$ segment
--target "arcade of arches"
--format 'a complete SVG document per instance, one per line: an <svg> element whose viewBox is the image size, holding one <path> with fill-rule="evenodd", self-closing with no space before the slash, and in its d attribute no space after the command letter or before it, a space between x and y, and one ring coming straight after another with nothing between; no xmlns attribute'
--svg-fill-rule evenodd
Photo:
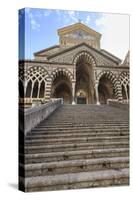
<svg viewBox="0 0 133 200"><path fill-rule="evenodd" d="M24 97L38 100L42 99L46 100L46 94L47 96L49 91L50 98L63 98L64 104L106 104L108 99L118 99L119 90L121 93L123 100L129 100L129 81L128 74L123 72L120 74L119 79L121 84L117 84L117 80L114 74L110 71L100 71L98 80L95 77L95 68L94 62L90 59L89 54L83 54L81 53L76 60L75 65L74 75L75 77L73 78L71 73L69 73L69 70L62 69L56 70L52 79L49 78L50 81L48 89L48 83L46 80L45 76L38 79L39 75L37 73L37 77L33 74L27 82L26 88L20 79L19 84L20 98Z"/></svg>

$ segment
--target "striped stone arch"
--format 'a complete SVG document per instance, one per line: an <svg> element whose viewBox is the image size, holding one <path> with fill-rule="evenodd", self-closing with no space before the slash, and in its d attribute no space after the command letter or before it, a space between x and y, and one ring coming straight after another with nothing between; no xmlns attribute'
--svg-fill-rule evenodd
<svg viewBox="0 0 133 200"><path fill-rule="evenodd" d="M129 87L129 72L124 71L122 72L121 73L118 78L119 81L121 86L124 85L122 86L127 86L128 85Z"/></svg>
<svg viewBox="0 0 133 200"><path fill-rule="evenodd" d="M31 67L27 70L26 74L27 72L27 81L32 80L30 81L35 82L37 79L38 82L45 81L45 79L48 74L47 70L46 69L42 67L34 66L35 67Z"/></svg>
<svg viewBox="0 0 133 200"><path fill-rule="evenodd" d="M106 71L102 71L97 75L97 79L99 83L100 78L104 75L111 80L113 84L115 84L117 80L116 76L110 71L108 70L104 70Z"/></svg>
<svg viewBox="0 0 133 200"><path fill-rule="evenodd" d="M68 69L64 68L57 68L53 71L52 71L51 75L52 81L53 82L55 78L59 76L60 75L64 75L68 77L71 82L72 82L73 78L73 75Z"/></svg>
<svg viewBox="0 0 133 200"><path fill-rule="evenodd" d="M115 93L116 98L119 99L120 93L119 95L119 90L118 86L119 86L116 75L112 73L112 72L108 70L103 70L105 71L101 71L97 76L97 78L98 84L102 76L104 76L108 78L112 83L114 87Z"/></svg>
<svg viewBox="0 0 133 200"><path fill-rule="evenodd" d="M81 58L83 58L89 63L93 66L96 66L96 62L94 58L89 52L85 51L82 51L77 54L76 55L73 60L73 64L76 65L77 61Z"/></svg>

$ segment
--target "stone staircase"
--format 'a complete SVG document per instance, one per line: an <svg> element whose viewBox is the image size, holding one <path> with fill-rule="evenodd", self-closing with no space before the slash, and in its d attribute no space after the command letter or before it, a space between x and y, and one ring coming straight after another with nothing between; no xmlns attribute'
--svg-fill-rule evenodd
<svg viewBox="0 0 133 200"><path fill-rule="evenodd" d="M20 169L24 168L25 172L25 181L24 186L26 192L35 191L55 190L97 187L119 185L129 185L129 124L128 110L125 110L105 105L98 106L96 105L63 105L44 121L43 121L26 136L25 143L25 157L20 154Z"/></svg>

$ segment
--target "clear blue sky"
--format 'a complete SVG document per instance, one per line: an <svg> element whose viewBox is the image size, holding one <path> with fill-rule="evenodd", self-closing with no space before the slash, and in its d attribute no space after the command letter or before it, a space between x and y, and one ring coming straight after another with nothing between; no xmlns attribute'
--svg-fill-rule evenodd
<svg viewBox="0 0 133 200"><path fill-rule="evenodd" d="M109 22L107 21L106 17L106 14L101 13L76 11L53 10L48 9L24 8L26 9L21 9L19 12L19 35L20 41L19 58L22 59L33 59L33 53L40 50L44 49L53 45L58 44L58 40L57 29L61 28L62 27L76 23L80 20L80 21L98 32L102 33L103 34L107 32L106 29L105 24ZM23 54L23 50L25 47L25 55ZM110 50L109 46L107 46L107 51L108 49ZM115 52L116 47L114 47L114 54ZM116 42L114 41L114 45L115 45ZM25 34L25 39L24 36L24 32ZM126 47L126 51L128 50ZM123 37L122 40L123 42ZM104 45L104 40L103 43ZM106 49L106 44L105 47Z"/></svg>

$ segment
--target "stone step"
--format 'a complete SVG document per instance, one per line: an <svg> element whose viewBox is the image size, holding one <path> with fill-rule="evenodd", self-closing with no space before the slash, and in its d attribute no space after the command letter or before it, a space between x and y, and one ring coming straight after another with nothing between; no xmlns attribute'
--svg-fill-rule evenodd
<svg viewBox="0 0 133 200"><path fill-rule="evenodd" d="M101 143L97 142L97 143L92 142L88 143L74 143L70 144L70 143L61 144L39 145L35 146L31 145L25 145L25 153L40 153L57 152L68 151L81 150L85 150L100 149L117 148L128 148L129 146L129 142L121 142L117 141L119 142L105 142Z"/></svg>
<svg viewBox="0 0 133 200"><path fill-rule="evenodd" d="M43 125L39 125L35 128L42 128L57 127L91 127L89 128L93 127L97 128L104 127L109 127L107 128L112 127L110 128L115 127L129 127L129 124L125 123L117 124L119 123L115 124L110 124L112 123L108 124L101 124L103 123L99 124L92 124L90 123L89 125L89 122L80 124L79 123L71 124L65 124L64 122L62 123L54 123L56 124L52 123L44 123Z"/></svg>
<svg viewBox="0 0 133 200"><path fill-rule="evenodd" d="M112 132L103 132L101 133L97 132L99 133L91 132L92 133L85 132L81 133L83 132L79 133L67 133L63 134L63 135L62 137L62 132L59 132L55 134L55 133L38 134L34 135L36 134L28 135L26 138L26 140L37 139L43 139L58 138L62 138L60 137L67 138L72 138L76 136L77 138L80 137L86 136L87 137L93 137L91 136L97 137L112 136L126 136L130 133L127 131L114 132L116 131Z"/></svg>
<svg viewBox="0 0 133 200"><path fill-rule="evenodd" d="M37 130L39 131L32 130L27 136L27 137L32 135L35 136L37 135L38 137L39 135L42 136L47 134L50 135L56 135L60 134L64 136L64 135L69 134L82 134L80 135L84 134L88 134L87 133L91 135L92 133L94 134L95 132L95 134L99 133L100 134L104 133L108 134L108 133L112 134L110 133L115 134L115 133L122 134L127 133L128 135L129 131L128 129L114 129L116 130L112 129L96 129L92 130L91 128L91 130L89 129L79 130L81 129L75 130L77 129L73 130L64 130L66 129L62 130L51 130L47 129L49 130L39 130L41 131Z"/></svg>
<svg viewBox="0 0 133 200"><path fill-rule="evenodd" d="M80 120L82 121L86 121L87 118L90 122L94 123L93 119L97 119L97 123L103 122L101 123L107 123L111 122L113 123L118 122L119 124L122 120L122 122L127 122L128 124L128 120L129 116L124 113L124 115L126 116L121 116L123 113L120 113L120 115L118 115L115 113L112 115L109 114L107 117L107 111L105 115L105 113L99 114L100 113L95 114L97 113L84 114L80 114L82 111L79 113L75 113L75 111L73 111L74 113L70 115L68 114L64 111L64 115L61 115L61 113L57 113L57 115L54 113L45 120L47 122L52 121L53 123L55 118L59 123L60 120L63 121L65 120L70 123L74 122L69 120L71 119L76 120L77 115L78 116L81 116ZM77 120L79 120L78 118ZM102 117L104 118L101 118Z"/></svg>
<svg viewBox="0 0 133 200"><path fill-rule="evenodd" d="M113 125L118 124L129 124L129 121L127 120L118 120L120 121L116 120L112 120L98 121L97 119L97 122L92 121L94 120L89 119L89 122L91 122L91 124L96 124L101 125L99 124L103 124L107 125L105 124L109 125L112 124L110 125L115 124ZM61 123L65 124L70 125L74 124L72 120L72 122L67 121L69 122L64 121L61 117L61 121L58 121L56 123L54 118L52 119L49 118L45 119L45 123L44 121L39 124L41 125L49 123L57 125L55 124L63 124ZM81 124L82 126L82 123L78 123ZM55 119L57 120L57 118ZM88 119L87 120L88 122Z"/></svg>
<svg viewBox="0 0 133 200"><path fill-rule="evenodd" d="M123 168L128 168L129 166L129 158L127 157L117 157L113 158L99 158L95 159L77 160L64 161L58 162L43 163L35 164L20 165L20 169L25 168L25 175L26 177L30 177L50 175L62 174L69 173L85 172L92 171L103 170L112 169L119 170Z"/></svg>
<svg viewBox="0 0 133 200"><path fill-rule="evenodd" d="M105 112L101 112L101 113L97 111L93 112L91 111L87 111L86 113L81 110L77 112L76 113L74 109L72 112L74 113L67 113L65 110L63 114L60 112L60 116L58 110L56 114L54 112L54 116L50 116L48 119L48 120L50 119L54 119L52 118L57 117L57 119L65 119L69 120L69 118L72 119L72 118L75 119L77 115L78 116L81 116L81 119L86 119L87 116L89 118L87 119L91 121L96 118L99 120L97 121L103 121L103 119L104 117L105 121L111 121L109 120L115 121L114 119L115 119L115 118L112 117L116 117L114 116L120 117L118 118L116 118L116 122L117 121L120 121L120 119L123 121L125 120L125 122L128 118L128 114L126 113L121 113L121 111L118 115L118 113L109 113L107 117L107 111ZM121 115L124 114L123 116ZM91 117L92 115L92 119ZM101 118L102 116L103 118ZM95 113L96 112L98 113Z"/></svg>
<svg viewBox="0 0 133 200"><path fill-rule="evenodd" d="M102 124L104 123L98 124L92 124L87 121L88 122L80 123L82 122L78 123L79 122L75 123L74 123L70 125L65 124L65 123L58 125L58 124L57 125L57 129L59 125L59 128L60 127L63 127L70 128L68 127L72 128L76 128L74 127L80 128L84 127L85 128L89 127L92 128L103 128L103 127L107 128L111 127L110 128L114 127L118 128L116 127L124 127L122 128L127 127L129 127L129 124L126 123L122 124L123 123L119 124L110 124L112 123L108 124ZM56 128L56 124L51 123L50 125L46 125L45 122L43 125L39 125L36 127L35 128L35 129L42 128L40 129L47 128Z"/></svg>
<svg viewBox="0 0 133 200"><path fill-rule="evenodd" d="M72 118L68 116L69 117L65 118L62 116L61 118L57 118L55 117L55 119L49 119L47 119L49 120L44 122L47 123L55 123L55 120L56 118L56 122L59 123L66 123L64 122L70 123L72 122L73 124L77 122L82 124L83 123L87 123L87 122L91 124L93 124L95 119L95 121L98 120L98 117L94 118L87 118L87 116L84 118L80 118L80 117L77 119L72 117ZM109 124L109 122L116 124L115 123L115 122L119 124L121 123L122 120L123 122L128 124L129 123L124 121L120 118L119 120L121 121L113 121L113 119L110 119L110 120L106 122L106 119L104 118L100 121L96 123L98 124L102 123ZM117 117L113 116L114 119Z"/></svg>
<svg viewBox="0 0 133 200"><path fill-rule="evenodd" d="M108 157L127 157L129 154L129 149L127 148L120 148L114 149L114 148L112 149L104 149L86 150L82 150L63 152L56 152L44 153L30 154L26 154L25 157L25 162L26 164L35 163L51 162L58 161L70 160L83 159L97 158ZM21 157L23 161L23 155L20 155L20 159ZM22 163L21 160L20 163Z"/></svg>
<svg viewBox="0 0 133 200"><path fill-rule="evenodd" d="M24 186L26 192L41 191L55 190L72 189L87 188L96 187L100 187L120 185L128 185L129 183L129 169L127 168L123 168L125 169L115 170L111 169L111 170L98 171L90 172L68 173L70 174L59 174L51 176L42 176L25 178L25 180L22 178L20 178L20 181Z"/></svg>
<svg viewBox="0 0 133 200"><path fill-rule="evenodd" d="M93 112L94 116L98 116L98 114L100 115L107 114L108 111L109 113L108 117L116 115L120 116L122 116L120 117L125 119L125 116L126 115L128 115L127 112L128 111L121 110L103 109L104 110L100 109L102 110L96 109L91 109L91 108L84 110L85 109L80 109L76 110L73 106L71 110L67 110L66 107L64 110L63 108L59 109L54 113L56 117L57 116L59 112L60 114L60 116L67 116L65 115L71 116L75 116L76 114L80 115L79 114L82 116L86 115L90 116ZM120 113L124 114L125 114L125 115L120 115L122 114Z"/></svg>
<svg viewBox="0 0 133 200"><path fill-rule="evenodd" d="M66 112L65 110L63 115L62 113L57 111L57 113L52 113L54 114L50 116L47 118L47 122L50 118L50 120L53 120L55 116L57 119L61 119L61 120L65 119L69 120L70 119L68 118L73 119L71 118L76 119L76 116L81 116L81 120L84 119L86 119L86 116L88 116L88 120L93 121L93 119L97 118L98 122L100 121L101 123L103 120L104 117L106 123L106 121L111 121L111 119L114 123L115 120L115 118L112 117L118 117L120 118L116 118L116 122L117 121L121 121L120 120L124 121L128 121L129 115L128 117L128 113L121 113L121 111L118 115L118 113L108 113L108 117L107 114L107 110L104 114L104 112L101 113L97 111L93 112L87 111L87 113L83 113L82 110L77 112L76 113L74 109L71 114ZM92 119L91 117L92 115ZM103 118L101 118L102 116ZM98 113L95 113L96 112Z"/></svg>
<svg viewBox="0 0 133 200"><path fill-rule="evenodd" d="M37 130L33 129L28 135L37 135L41 134L39 135L45 134L43 135L48 134L56 134L61 133L61 134L65 133L63 134L70 133L107 133L111 132L109 133L113 132L111 133L116 132L114 133L119 132L117 133L129 132L129 129L127 128L122 128L112 129L114 128L110 129L109 128L107 129L102 128L100 129L88 129L90 128L86 129L88 128L84 129L67 129L63 128L65 129L58 129L60 130L54 129L45 129L47 130L41 129L43 130L39 129Z"/></svg>
<svg viewBox="0 0 133 200"><path fill-rule="evenodd" d="M129 130L129 127L128 126L124 126L108 127L103 127L105 126L101 127L88 127L90 126L84 127L79 127L73 126L75 127L59 127L61 128L57 127L42 127L44 128L38 127L34 128L31 132L44 131L64 131L62 130L67 131L71 131L75 130L78 131L78 130L82 131L86 130L90 131L88 130L93 131L97 131L106 130L104 131L109 130L107 131L116 130Z"/></svg>
<svg viewBox="0 0 133 200"><path fill-rule="evenodd" d="M87 110L85 111L81 109L82 110L76 110L72 108L71 112L70 110L67 111L66 109L62 110L57 110L57 112L53 114L56 116L60 118L63 117L68 117L66 116L72 117L76 117L76 115L81 116L84 118L84 116L88 116L90 117L92 113L93 115L92 117L104 116L105 117L108 111L107 109L102 111L100 110ZM127 111L124 111L124 113L121 109L120 112L117 112L109 110L108 116L107 116L106 120L108 120L112 117L116 115L121 117L119 118L121 119L126 120L128 119L124 116L128 116L128 115ZM49 118L53 118L53 116L49 116ZM102 119L98 118L99 121ZM60 114L60 115L57 114L61 113ZM123 115L120 114L125 114Z"/></svg>
<svg viewBox="0 0 133 200"><path fill-rule="evenodd" d="M45 120L46 123L49 122L55 123L55 119L59 122L57 123L62 122L65 120L63 119L67 120L66 122L71 124L72 122L73 124L73 121L69 121L69 119L71 119L75 120L76 118L76 116L67 116L65 113L65 116L58 115L54 116L56 115L54 114L50 116ZM97 122L98 124L103 123L107 124L110 123L110 122L116 124L114 123L119 123L124 122L122 123L127 123L129 122L127 117L126 119L118 118L120 119L116 118L116 121L114 117L114 119L110 119L106 118L104 121L102 118L95 117L97 118ZM96 123L93 121L93 118L87 118L88 121L92 123ZM81 121L86 121L86 118L80 118ZM44 122L40 123L43 124L43 123ZM93 115L92 117L94 117ZM58 121L59 120L61 121Z"/></svg>
<svg viewBox="0 0 133 200"><path fill-rule="evenodd" d="M68 138L61 137L63 138L57 138L43 139L45 140L41 139L33 139L31 138L30 140L26 140L25 143L26 144L32 144L32 145L36 144L40 145L45 144L66 143L71 143L92 142L106 142L104 141L108 142L111 141L109 142L118 141L128 141L129 139L129 137L127 136L106 136L102 137L101 135L101 137L97 136L89 137L91 136L73 137L75 136Z"/></svg>
<svg viewBox="0 0 133 200"><path fill-rule="evenodd" d="M78 127L78 128L82 127L80 128L84 127L97 128L104 128L102 127L106 128L119 127L129 127L129 125L127 123L123 124L101 124L103 123L99 124L90 124L87 122L88 123L80 124L68 124L62 123L54 124L52 123L48 125L46 125L46 122L44 125L40 125L37 127L35 128L41 128L39 129L48 128L57 128L55 127L59 128L57 127L62 128L62 127L65 128L63 127L69 128Z"/></svg>

